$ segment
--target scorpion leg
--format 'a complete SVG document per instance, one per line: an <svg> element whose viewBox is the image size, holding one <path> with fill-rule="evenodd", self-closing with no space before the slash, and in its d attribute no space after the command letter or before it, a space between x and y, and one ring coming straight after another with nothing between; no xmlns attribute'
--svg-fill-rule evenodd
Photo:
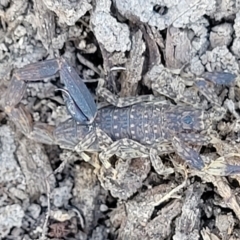
<svg viewBox="0 0 240 240"><path fill-rule="evenodd" d="M73 119L68 119L58 125L54 132L55 139L57 144L66 149L74 150L79 154L85 151L87 152L91 152L92 151L91 147L94 143L96 140L96 136L95 132L91 130L91 126L83 125L79 124Z"/></svg>
<svg viewBox="0 0 240 240"><path fill-rule="evenodd" d="M94 132L91 132L83 138L74 148L74 150L78 153L85 151L91 151L91 146L94 142L96 140L96 136Z"/></svg>
<svg viewBox="0 0 240 240"><path fill-rule="evenodd" d="M178 76L174 76L169 70L162 68L156 80L152 82L152 87L155 91L176 101L177 102L181 101L194 106L198 106L199 98L196 91L202 92L200 93L205 96L207 100L211 102L214 106L220 108L221 104L220 100L216 93L215 94L214 85L225 85L230 86L235 82L236 75L229 73L222 72L216 73L207 73L203 74L202 78L198 78L192 83L193 87L187 87L185 80Z"/></svg>
<svg viewBox="0 0 240 240"><path fill-rule="evenodd" d="M197 78L195 82L194 81L195 85L200 92L205 96L207 100L214 104L215 106L219 108L221 107L221 103L214 89L214 85L218 85L231 86L233 85L236 79L236 75L231 73L221 72L207 72L202 75L202 78Z"/></svg>
<svg viewBox="0 0 240 240"><path fill-rule="evenodd" d="M209 82L202 78L198 78L197 80L196 78L195 85L196 85L198 90L205 96L207 100L213 104L218 107L221 107L220 99L219 98L215 92L213 85L213 83Z"/></svg>
<svg viewBox="0 0 240 240"><path fill-rule="evenodd" d="M133 140L129 139L122 139L117 141L116 141L109 146L109 147L105 149L99 154L99 158L105 167L106 168L112 168L111 164L109 163L109 159L114 155L116 155L121 158L124 159L131 159L141 157L150 157L153 166L157 173L161 175L165 175L173 173L173 169L171 168L165 168L159 156L158 157L158 152L156 149L147 147Z"/></svg>
<svg viewBox="0 0 240 240"><path fill-rule="evenodd" d="M101 151L107 151L112 144L113 144L113 140L103 131L99 128L96 128L96 133L98 141L98 144ZM114 170L112 167L112 166L109 161L109 158L100 158L99 156L99 159L102 163L106 169L110 169L114 174L115 176L116 174L115 168Z"/></svg>
<svg viewBox="0 0 240 240"><path fill-rule="evenodd" d="M213 104L214 117L213 119L217 120L221 120L225 114L226 113L226 109L225 108L221 106L221 103L219 98L215 92L213 85L214 85L212 80L212 82L207 81L203 79L197 79L195 82L195 84L200 92L201 92L201 94L205 96L207 100ZM223 77L221 79L221 75L215 75L213 72L213 78L216 84L220 84L223 83ZM226 74L222 75L227 78L226 82L231 82L233 78L235 75L231 74ZM211 73L208 73L208 79L210 79ZM215 79L216 76L219 76L219 80ZM232 79L230 76L228 75L232 75Z"/></svg>
<svg viewBox="0 0 240 240"><path fill-rule="evenodd" d="M90 163L96 170L100 169L100 165L98 161L96 156L91 157L84 152L94 152L95 149L94 149L91 151L91 147L94 143L96 140L96 134L92 131L87 135L74 147L74 151L86 162Z"/></svg>
<svg viewBox="0 0 240 240"><path fill-rule="evenodd" d="M99 149L100 150L104 150L108 148L113 142L111 138L104 132L101 129L97 128L96 127L96 131L92 131L88 134L76 145L75 144L74 151L75 151L85 160L83 161L90 162L90 164L92 159L85 154L83 153L85 152L94 152L97 150L93 147L92 149L92 145L97 141ZM106 167L104 168L110 169L115 175L115 170L114 170L109 162L110 161L102 161L102 164ZM100 165L97 165L96 162L94 166L98 169L100 168Z"/></svg>
<svg viewBox="0 0 240 240"><path fill-rule="evenodd" d="M116 155L124 159L128 159L140 157L148 157L150 152L149 153L149 148L144 146L133 140L129 139L123 139L116 141L110 145L107 149L103 150L99 155L99 158L100 160L104 165L107 168L111 165L107 164L105 163L110 161L107 161L114 155Z"/></svg>
<svg viewBox="0 0 240 240"><path fill-rule="evenodd" d="M174 169L169 167L170 168L166 168L162 161L162 159L158 156L163 153L160 153L159 155L159 151L157 149L153 148L150 149L150 154L149 154L152 165L157 173L160 175L168 175L174 173ZM166 148L165 150L167 150Z"/></svg>
<svg viewBox="0 0 240 240"><path fill-rule="evenodd" d="M73 148L75 152L76 152L82 157L84 161L88 162L93 165L96 169L100 169L100 165L97 163L96 156L94 156L94 159L85 154L84 152L96 152L96 149L94 145L96 142L99 148L98 151L105 150L113 143L112 139L104 132L100 129L96 127L96 131L91 131ZM112 168L112 167L108 159L100 159L105 168L109 170L112 174L114 176L116 176L116 170Z"/></svg>
<svg viewBox="0 0 240 240"><path fill-rule="evenodd" d="M113 145L113 140L102 130L100 128L96 128L96 133L98 141L98 144L101 151L106 150L112 143Z"/></svg>
<svg viewBox="0 0 240 240"><path fill-rule="evenodd" d="M201 171L204 167L204 163L201 157L198 152L193 149L185 144L180 138L174 137L172 141L173 147L163 144L158 143L157 145L151 148L145 146L133 140L129 139L122 139L117 141L113 143L106 149L102 151L99 155L100 160L106 168L111 168L111 163L110 165L109 160L114 154L124 159L130 159L140 157L147 157L149 156L153 166L160 175L165 174L169 174L174 171L170 168L165 169L161 162L159 155L171 152L176 151L176 153L192 167Z"/></svg>
<svg viewBox="0 0 240 240"><path fill-rule="evenodd" d="M104 81L103 79L99 79L98 86L96 91L98 96L100 96L104 98L110 104L120 108L130 106L134 104L145 102L151 102L159 100L159 98L149 94L150 95L145 95L129 97L122 97L124 98L118 97L112 93L107 89L103 87L104 85Z"/></svg>
<svg viewBox="0 0 240 240"><path fill-rule="evenodd" d="M198 106L200 100L198 96L197 91L200 91L207 99L209 101L215 105L219 107L220 105L220 101L215 91L211 82L209 82L202 78L197 79L195 82L196 89L195 87L186 87L184 80L179 77L177 77L173 83L173 79L169 80L156 81L152 83L152 89L153 89L160 94L161 94L172 99L176 102L183 102L194 106Z"/></svg>
<svg viewBox="0 0 240 240"><path fill-rule="evenodd" d="M210 137L199 134L183 133L181 133L179 137L173 137L172 144L169 143L162 140L163 139L156 140L156 142L153 146L153 149L157 149L156 150L158 154L155 154L155 158L152 158L152 162L155 169L156 170L158 166L158 161L160 161L156 158L159 155L175 152L192 167L197 169L200 170L204 167L204 165L203 161L198 152L193 149L189 146L184 143L187 142L194 142L194 144L199 145L203 145L207 143L211 142L212 138ZM216 138L213 139L216 140Z"/></svg>
<svg viewBox="0 0 240 240"><path fill-rule="evenodd" d="M152 75L156 77L152 80L151 88L158 93L167 97L174 100L176 102L183 102L194 106L195 105L200 101L199 97L198 97L196 89L192 87L187 88L186 81L182 78L178 76L177 76L169 70L160 65L159 65L158 69L157 66L155 71L157 71ZM191 81L190 85L192 86L193 84Z"/></svg>
<svg viewBox="0 0 240 240"><path fill-rule="evenodd" d="M204 167L204 162L198 152L188 146L180 139L176 137L173 137L172 143L174 148L175 148L176 153L192 167L198 170L202 170Z"/></svg>
<svg viewBox="0 0 240 240"><path fill-rule="evenodd" d="M90 126L79 124L73 119L71 118L59 124L54 131L55 144L59 145L62 148L71 150L71 152L76 152L84 161L89 163L97 169L101 168L100 167L99 161L97 160L98 159L88 155L87 152L95 152L96 150L94 147L94 143L96 140L96 135L94 131L92 131L91 126Z"/></svg>

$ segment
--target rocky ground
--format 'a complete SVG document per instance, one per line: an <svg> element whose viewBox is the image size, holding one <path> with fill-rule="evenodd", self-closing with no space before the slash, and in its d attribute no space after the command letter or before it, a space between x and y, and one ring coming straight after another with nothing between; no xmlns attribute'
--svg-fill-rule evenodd
<svg viewBox="0 0 240 240"><path fill-rule="evenodd" d="M237 0L210 1L206 0L170 0L166 1L158 0L147 1L133 0L78 0L74 1L62 0L35 0L31 1L17 0L0 0L0 107L0 239L100 239L165 239L184 240L201 239L205 240L240 239L240 190L239 186L240 160L240 94L239 69L240 47L240 6ZM4 111L4 96L12 75L13 69L23 67L28 63L64 56L86 82L93 96L100 102L105 101L95 94L95 89L100 78L105 80L105 86L113 93L121 97L126 97L152 93L160 99L174 105L185 106L188 99L196 108L201 105L207 112L213 108L212 98L226 112L221 120L212 119L212 129L217 135L217 141L197 147L191 139L188 144L200 153L206 166L202 171L195 170L176 154L164 154L154 163L149 158L121 159L116 157L110 162L118 172L117 179L112 178L103 167L97 169L99 162L94 154L90 163L86 163L80 156L73 151L63 149L56 145L46 145L38 143L24 136ZM42 81L29 83L22 102L32 114L34 121L40 121L55 126L69 117L60 92L55 90L64 86L57 76ZM207 72L227 72L237 75L233 82L223 76L216 84L209 83L209 89L213 88L214 92L205 98L195 86L195 79ZM65 164L59 171L55 171L63 161Z"/></svg>

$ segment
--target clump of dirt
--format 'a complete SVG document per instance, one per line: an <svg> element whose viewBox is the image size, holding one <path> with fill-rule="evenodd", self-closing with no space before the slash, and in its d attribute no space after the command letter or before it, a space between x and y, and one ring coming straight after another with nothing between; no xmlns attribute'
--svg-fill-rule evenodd
<svg viewBox="0 0 240 240"><path fill-rule="evenodd" d="M239 194L240 154L239 131L240 107L239 56L240 42L239 5L234 1L183 0L179 1L101 0L56 1L52 0L1 0L0 5L0 153L0 239L7 239L130 239L172 239L176 240L199 239L239 239L240 203ZM9 114L6 104L22 96L19 79L12 79L14 69L23 67L28 64L60 57L64 58L84 81L99 106L116 102L121 106L134 100L147 102L142 111L143 116L149 117L148 107L156 106L155 110L160 112L164 126L155 125L151 120L139 130L148 133L147 145L140 145L141 139L135 143L123 138L117 148L109 137L100 132L98 136L104 140L100 150L116 154L105 164L111 164L113 172L105 168L97 154L79 153L80 147L69 136L67 148L58 146L51 135L53 128L70 118L64 102L64 84L59 74L37 81L29 81L18 107L32 114L23 119L18 115ZM43 144L33 140L33 133L19 131L19 126L31 125L37 122L40 136L53 144ZM156 128L163 128L163 137L152 144ZM192 121L194 131L183 131L181 121L187 124ZM17 82L11 94L6 94L13 81ZM106 91L98 91L97 86L103 85ZM174 121L174 135L170 130ZM178 114L178 118L174 120L169 118ZM50 124L46 131L40 130ZM205 131L196 131L202 127Z"/></svg>

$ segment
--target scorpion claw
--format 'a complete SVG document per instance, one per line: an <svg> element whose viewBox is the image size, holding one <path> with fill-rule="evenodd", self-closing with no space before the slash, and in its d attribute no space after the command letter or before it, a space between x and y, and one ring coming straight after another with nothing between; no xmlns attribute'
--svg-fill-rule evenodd
<svg viewBox="0 0 240 240"><path fill-rule="evenodd" d="M81 123L88 123L88 118L84 115L82 111L74 101L74 100L67 90L63 89L56 89L62 91L64 93L63 96L64 101L68 111L73 118L74 119L77 121Z"/></svg>
<svg viewBox="0 0 240 240"><path fill-rule="evenodd" d="M67 105L69 111L74 119L80 122L85 124L92 123L95 117L97 112L97 108L93 98L92 98L91 94L82 79L78 75L74 68L70 67L66 60L63 58L58 59L52 59L26 65L22 68L15 70L9 87L6 93L5 102L5 110L9 115L13 109L21 100L24 94L26 87L26 82L31 82L38 81L44 78L53 77L59 70L60 74L60 77L64 83L66 88L65 95L65 101Z"/></svg>
<svg viewBox="0 0 240 240"><path fill-rule="evenodd" d="M52 59L48 60L45 60L40 62L28 64L22 68L17 69L14 71L14 75L20 80L29 81L38 81L44 78L52 77L53 76L58 72L59 68L59 64L58 59Z"/></svg>
<svg viewBox="0 0 240 240"><path fill-rule="evenodd" d="M96 115L97 111L97 107L91 94L83 81L79 76L75 70L67 63L65 59L62 58L60 61L60 77L64 83L69 94L66 94L69 96L65 96L68 109L72 115L72 117L76 120L82 122L84 119L84 122L88 123L92 123Z"/></svg>

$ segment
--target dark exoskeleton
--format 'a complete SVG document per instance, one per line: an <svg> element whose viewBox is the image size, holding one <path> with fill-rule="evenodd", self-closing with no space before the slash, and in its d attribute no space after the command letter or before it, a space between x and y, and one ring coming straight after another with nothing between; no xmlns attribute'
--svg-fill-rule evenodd
<svg viewBox="0 0 240 240"><path fill-rule="evenodd" d="M156 97L152 95L148 95L118 99L100 84L96 92L105 98L110 104L104 107L98 109L88 89L82 80L73 68L69 65L65 59L61 58L30 64L21 69L14 70L12 79L5 95L5 111L13 121L26 136L39 142L47 144L58 144L62 147L75 150L84 157L84 152L99 152L99 159L107 169L112 167L109 161L110 157L115 154L123 159L149 156L155 168L159 168L155 164L160 155L168 153L175 152L192 167L201 170L204 168L204 163L198 152L188 145L206 145L217 140L210 134L212 121L214 117L214 113L205 111L188 105L184 106L173 105L166 101L161 101ZM63 92L64 100L68 110L72 117L55 128L38 122L33 122L30 114L20 101L24 94L27 82L37 81L54 75L59 71L60 77L65 85ZM225 74L213 74L213 79L220 79L220 85L223 78L232 83L234 80L235 76L231 74L223 73ZM204 79L200 79L195 83L202 91L207 83ZM226 174L237 172L238 168L230 170L226 169ZM211 79L211 74L206 76Z"/></svg>

